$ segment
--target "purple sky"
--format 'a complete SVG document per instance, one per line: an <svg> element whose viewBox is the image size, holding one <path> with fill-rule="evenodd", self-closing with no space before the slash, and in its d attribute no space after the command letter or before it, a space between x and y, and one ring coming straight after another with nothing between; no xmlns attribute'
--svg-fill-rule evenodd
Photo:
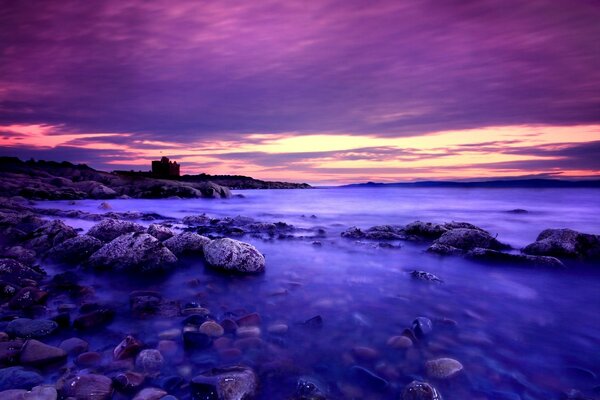
<svg viewBox="0 0 600 400"><path fill-rule="evenodd" d="M399 138L494 127L593 127L600 124L600 2L583 0L513 1L245 1L241 2L165 1L0 1L0 131L8 140L1 153L52 159L74 151L73 159L104 168L141 166L140 158L167 154L189 158L190 169L223 172L246 164L255 166L247 170L262 177L279 176L268 168L289 166L291 176L314 173L316 180L336 180L334 175L318 175L332 166L315 160L332 159L351 162L361 150L348 157L348 148L331 148L318 140L303 153L321 152L297 169L294 146L266 152L251 145L275 138L318 135ZM564 135L564 139L543 140L540 144L557 146L538 150L560 152L574 147L579 166L570 171L585 175L597 173L599 130L589 136ZM492 160L518 163L522 174L568 172L565 162L569 156L552 156L546 152L540 165L533 159ZM21 127L44 126L43 136L114 133L103 139L84 137L55 142L20 140L17 135L32 136ZM484 139L465 132L465 145L500 139L488 130ZM383 163L374 168L391 168L402 152L399 144ZM191 144L201 156L177 153ZM457 158L455 165L472 165L468 159ZM340 168L370 168L364 162ZM101 143L97 147L80 145L85 140ZM363 177L389 177L384 171ZM441 139L438 147L450 149L447 140ZM535 152L535 143L526 142L524 146ZM216 146L213 155L202 144ZM442 175L432 166L431 176ZM593 156L580 159L591 151Z"/></svg>

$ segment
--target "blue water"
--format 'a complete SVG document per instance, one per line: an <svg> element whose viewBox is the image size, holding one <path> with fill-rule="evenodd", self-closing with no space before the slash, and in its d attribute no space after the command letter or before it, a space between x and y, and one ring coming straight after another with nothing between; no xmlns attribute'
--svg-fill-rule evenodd
<svg viewBox="0 0 600 400"><path fill-rule="evenodd" d="M332 399L398 399L404 385L414 379L426 379L436 386L446 399L559 399L562 392L573 388L598 397L600 366L600 265L573 265L565 271L519 268L509 265L489 265L456 257L442 257L426 253L427 243L393 242L401 248L388 249L340 238L340 232L353 225L364 228L380 224L404 224L417 220L437 222L468 221L498 235L498 239L519 248L533 241L544 228L569 228L590 233L600 233L600 191L585 189L423 189L371 188L367 189L261 190L235 192L245 197L222 200L109 200L113 211L154 212L172 218L204 213L212 217L245 216L268 222L283 221L309 230L321 228L327 232L320 247L313 246L313 239L267 240L246 236L240 239L253 243L267 258L266 274L257 277L233 278L206 271L202 260L193 260L165 279L155 282L125 280L120 277L86 275L85 280L95 287L96 297L123 310L104 337L88 336L93 346L108 347L107 338L133 332L149 343L156 343L158 332L181 326L181 319L132 320L127 313L127 295L131 290L151 288L162 292L168 299L199 302L221 318L231 313L258 312L262 319L262 345L244 350L237 360L224 359L214 348L191 354L181 349L169 361L168 372L188 378L208 367L236 362L254 366L261 379L260 399L288 398L294 391L297 378L305 375L319 382ZM388 337L401 334L418 315L434 319L434 330L430 338L407 350L394 350L387 346ZM452 357L463 363L464 371L452 379L437 381L424 376L424 362L437 357ZM365 367L389 381L389 387L381 392L349 376L352 365ZM100 201L86 200L70 205L66 202L39 202L38 207L77 209L98 213ZM446 282L441 285L428 285L412 280L407 271L421 269L436 274ZM355 358L352 348L363 345L377 350L378 356L369 360ZM309 330L297 324L315 315L323 316L323 329ZM288 324L289 332L281 337L267 333L268 325L281 322ZM70 224L86 229L94 222L69 219ZM529 211L523 214L507 213L516 208Z"/></svg>

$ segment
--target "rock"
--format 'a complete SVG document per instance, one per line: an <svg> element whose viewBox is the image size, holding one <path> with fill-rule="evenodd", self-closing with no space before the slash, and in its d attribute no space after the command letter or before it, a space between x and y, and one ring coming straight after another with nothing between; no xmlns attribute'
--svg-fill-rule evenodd
<svg viewBox="0 0 600 400"><path fill-rule="evenodd" d="M133 392L138 390L144 383L145 379L145 375L136 372L129 371L122 373L118 374L114 379L115 385L117 388L127 392Z"/></svg>
<svg viewBox="0 0 600 400"><path fill-rule="evenodd" d="M287 333L289 328L287 324L281 323L277 323L269 326L267 329L268 332L275 335L282 335L286 333Z"/></svg>
<svg viewBox="0 0 600 400"><path fill-rule="evenodd" d="M211 337L219 337L224 335L224 330L222 326L216 322L214 321L207 321L201 324L199 328L199 332L202 333Z"/></svg>
<svg viewBox="0 0 600 400"><path fill-rule="evenodd" d="M417 317L412 324L412 328L415 333L418 337L424 337L428 335L432 332L433 328L431 320L425 317Z"/></svg>
<svg viewBox="0 0 600 400"><path fill-rule="evenodd" d="M89 264L94 268L128 272L159 272L168 270L178 261L174 254L162 244L159 240L148 234L144 233L127 233L106 244L92 255L89 260Z"/></svg>
<svg viewBox="0 0 600 400"><path fill-rule="evenodd" d="M244 316L236 320L237 325L240 326L259 326L261 322L260 314L256 313L252 313Z"/></svg>
<svg viewBox="0 0 600 400"><path fill-rule="evenodd" d="M19 290L12 298L9 303L9 307L13 309L26 309L35 305L45 303L48 293L39 289L35 287L26 287Z"/></svg>
<svg viewBox="0 0 600 400"><path fill-rule="evenodd" d="M56 400L58 395L55 387L47 385L37 386L31 389L31 391L24 393L22 399L25 400Z"/></svg>
<svg viewBox="0 0 600 400"><path fill-rule="evenodd" d="M402 335L397 335L399 336L394 336L389 338L387 342L387 345L393 348L398 349L404 349L409 348L413 346L413 343L411 339L406 336Z"/></svg>
<svg viewBox="0 0 600 400"><path fill-rule="evenodd" d="M202 254L205 245L211 242L210 238L191 232L183 232L172 237L164 241L164 245L174 254L178 256L185 254Z"/></svg>
<svg viewBox="0 0 600 400"><path fill-rule="evenodd" d="M174 236L175 234L172 229L166 226L158 224L150 224L146 232L161 241L164 241Z"/></svg>
<svg viewBox="0 0 600 400"><path fill-rule="evenodd" d="M528 211L524 209L522 209L516 208L518 209L514 209L506 211L507 213L518 214L523 214L528 213Z"/></svg>
<svg viewBox="0 0 600 400"><path fill-rule="evenodd" d="M535 242L527 246L522 250L524 254L534 255L573 258L578 258L586 260L595 260L600 259L600 235L582 233L569 229L546 229L539 234Z"/></svg>
<svg viewBox="0 0 600 400"><path fill-rule="evenodd" d="M442 400L442 397L438 391L434 387L429 384L425 382L413 381L407 385L403 391L401 400Z"/></svg>
<svg viewBox="0 0 600 400"><path fill-rule="evenodd" d="M179 302L166 300L162 298L162 296L159 292L151 291L135 291L130 293L130 303L132 314L135 318L145 319L157 316L168 317L175 317L180 315L180 307Z"/></svg>
<svg viewBox="0 0 600 400"><path fill-rule="evenodd" d="M68 355L75 356L85 352L89 349L89 344L85 340L75 337L62 341L59 347L65 351Z"/></svg>
<svg viewBox="0 0 600 400"><path fill-rule="evenodd" d="M182 222L187 225L197 226L202 225L206 225L210 224L211 218L207 216L204 214L200 215L193 215L187 216L182 219Z"/></svg>
<svg viewBox="0 0 600 400"><path fill-rule="evenodd" d="M86 260L97 250L102 247L103 243L98 239L92 236L86 235L80 235L69 239L50 249L46 255L46 258L59 263L76 264L80 263Z"/></svg>
<svg viewBox="0 0 600 400"><path fill-rule="evenodd" d="M160 371L165 360L159 350L153 349L146 349L141 351L138 355L136 359L136 367L145 372L150 373L156 373Z"/></svg>
<svg viewBox="0 0 600 400"><path fill-rule="evenodd" d="M130 221L125 221L113 219L104 219L89 230L87 234L98 239L103 242L109 242L126 233L140 233L145 232L146 229L141 225Z"/></svg>
<svg viewBox="0 0 600 400"><path fill-rule="evenodd" d="M315 317L310 318L302 323L302 325L308 328L322 328L323 324L323 318L319 315L313 316Z"/></svg>
<svg viewBox="0 0 600 400"><path fill-rule="evenodd" d="M19 356L24 343L22 340L18 339L14 340L0 342L0 365L6 365L17 364Z"/></svg>
<svg viewBox="0 0 600 400"><path fill-rule="evenodd" d="M62 390L62 394L65 398L70 397L76 400L107 400L111 398L113 390L111 378L95 374L81 374L65 382Z"/></svg>
<svg viewBox="0 0 600 400"><path fill-rule="evenodd" d="M409 224L404 227L404 232L407 234L416 236L427 239L437 239L449 229L442 225L429 222L416 221Z"/></svg>
<svg viewBox="0 0 600 400"><path fill-rule="evenodd" d="M243 273L256 273L263 272L265 268L265 261L264 257L255 247L250 244L227 238L210 241L204 248L204 253L207 263L211 266L222 270Z"/></svg>
<svg viewBox="0 0 600 400"><path fill-rule="evenodd" d="M308 377L302 377L298 379L296 386L295 400L326 400L327 398L325 391L321 387L320 382Z"/></svg>
<svg viewBox="0 0 600 400"><path fill-rule="evenodd" d="M199 375L193 378L190 384L192 397L195 400L213 399L224 400L240 400L251 399L256 396L258 385L258 378L252 369L244 366L234 366L225 368L214 368Z"/></svg>
<svg viewBox="0 0 600 400"><path fill-rule="evenodd" d="M441 379L445 379L450 378L454 376L463 370L462 364L456 360L451 358L440 358L432 360L426 362L425 367L427 375L432 378Z"/></svg>
<svg viewBox="0 0 600 400"><path fill-rule="evenodd" d="M44 380L40 374L36 372L28 370L22 367L9 367L0 369L0 391L11 389L24 389L29 390L38 385L42 384Z"/></svg>
<svg viewBox="0 0 600 400"><path fill-rule="evenodd" d="M236 331L236 336L243 338L250 337L259 337L261 334L261 330L259 327L255 326L240 326Z"/></svg>
<svg viewBox="0 0 600 400"><path fill-rule="evenodd" d="M379 226L374 226L368 229L365 233L365 238L372 240L398 240L405 239L406 237L403 232L402 228L394 226L388 225L381 225Z"/></svg>
<svg viewBox="0 0 600 400"><path fill-rule="evenodd" d="M496 250L508 248L508 246L503 244L498 241L488 233L482 230L476 229L458 228L456 229L452 229L444 233L437 239L436 243L440 245L449 246L466 251L476 248L485 248L496 249Z"/></svg>
<svg viewBox="0 0 600 400"><path fill-rule="evenodd" d="M22 285L23 280L30 280L39 281L44 277L44 273L40 272L40 271L25 265L20 262L13 259L4 258L0 258L0 280L16 285Z"/></svg>
<svg viewBox="0 0 600 400"><path fill-rule="evenodd" d="M423 271L414 270L410 272L411 277L414 279L426 282L439 283L443 283L443 280L442 280L435 275L424 271Z"/></svg>
<svg viewBox="0 0 600 400"><path fill-rule="evenodd" d="M155 388L144 388L133 397L133 400L158 400L162 398L167 395L167 392L161 389Z"/></svg>
<svg viewBox="0 0 600 400"><path fill-rule="evenodd" d="M70 238L77 236L77 233L74 228L68 226L59 220L53 220L46 223L34 231L29 235L25 245L39 252L44 252Z"/></svg>
<svg viewBox="0 0 600 400"><path fill-rule="evenodd" d="M34 264L36 260L36 252L32 250L25 248L21 246L14 246L6 249L3 253L3 257L13 259L26 265L30 266Z"/></svg>
<svg viewBox="0 0 600 400"><path fill-rule="evenodd" d="M113 352L113 358L116 360L120 360L132 357L136 355L142 348L143 346L142 342L130 335L128 335L115 348Z"/></svg>
<svg viewBox="0 0 600 400"><path fill-rule="evenodd" d="M460 249L456 248L452 246L444 245L437 243L433 243L427 250L427 252L434 253L441 255L460 255L464 254L464 251Z"/></svg>
<svg viewBox="0 0 600 400"><path fill-rule="evenodd" d="M89 368L97 366L101 364L102 360L102 355L97 352L85 352L78 355L75 360L75 365L81 368Z"/></svg>
<svg viewBox="0 0 600 400"><path fill-rule="evenodd" d="M360 239L365 237L366 235L362 230L357 227L354 226L349 228L345 231L341 233L341 236L345 238L354 239Z"/></svg>
<svg viewBox="0 0 600 400"><path fill-rule="evenodd" d="M565 268L565 265L557 258L549 256L541 256L522 254L518 254L506 253L490 249L476 248L467 253L466 256L470 258L475 259L493 262L499 262L505 265L507 264L538 267L544 267L560 269Z"/></svg>
<svg viewBox="0 0 600 400"><path fill-rule="evenodd" d="M362 346L357 346L353 348L352 349L352 353L356 359L363 361L371 361L377 359L379 356L379 352L375 349L370 347Z"/></svg>
<svg viewBox="0 0 600 400"><path fill-rule="evenodd" d="M25 318L19 318L12 321L7 325L6 332L14 336L28 339L33 338L41 338L50 335L55 332L58 327L57 323L51 320L39 319L34 320Z"/></svg>
<svg viewBox="0 0 600 400"><path fill-rule="evenodd" d="M99 307L89 312L84 313L78 317L73 321L73 327L78 330L91 330L103 327L109 324L113 321L115 315L115 311L110 308L104 307Z"/></svg>
<svg viewBox="0 0 600 400"><path fill-rule="evenodd" d="M389 382L383 378L379 376L373 372L363 367L355 365L350 368L349 372L349 376L351 380L358 383L363 386L375 391L384 391L389 386Z"/></svg>
<svg viewBox="0 0 600 400"><path fill-rule="evenodd" d="M67 357L67 353L60 348L48 345L45 344L34 339L30 339L23 346L20 357L20 363L24 365L35 366L44 366L46 365L65 361Z"/></svg>

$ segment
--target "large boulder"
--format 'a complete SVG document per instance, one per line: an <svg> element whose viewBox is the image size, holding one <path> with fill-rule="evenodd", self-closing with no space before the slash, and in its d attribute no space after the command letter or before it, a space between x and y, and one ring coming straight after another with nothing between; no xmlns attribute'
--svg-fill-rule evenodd
<svg viewBox="0 0 600 400"><path fill-rule="evenodd" d="M574 258L578 258L590 260L595 259L600 259L600 235L582 233L569 229L546 229L540 233L535 242L525 247L522 251L526 254L559 257Z"/></svg>
<svg viewBox="0 0 600 400"><path fill-rule="evenodd" d="M253 370L244 366L234 366L225 368L214 368L199 375L192 379L190 384L192 395L192 399L197 400L205 399L234 400L240 400L251 399L255 397L258 389L258 380L257 376Z"/></svg>
<svg viewBox="0 0 600 400"><path fill-rule="evenodd" d="M440 236L435 243L444 246L448 246L465 251L471 250L475 248L487 248L499 250L509 248L509 246L503 244L497 240L488 233L482 230L466 228L459 228L455 229L451 229Z"/></svg>
<svg viewBox="0 0 600 400"><path fill-rule="evenodd" d="M25 244L28 247L40 252L46 251L70 238L77 236L77 233L74 228L68 226L59 220L54 220L46 223L31 233L28 238Z"/></svg>
<svg viewBox="0 0 600 400"><path fill-rule="evenodd" d="M0 280L6 282L16 285L22 285L24 280L26 279L38 281L42 279L45 274L43 271L27 266L20 262L13 259L4 258L0 258Z"/></svg>
<svg viewBox="0 0 600 400"><path fill-rule="evenodd" d="M163 242L166 247L173 253L178 256L184 254L202 254L204 246L211 242L211 239L193 232L183 232L168 239Z"/></svg>
<svg viewBox="0 0 600 400"><path fill-rule="evenodd" d="M139 232L137 233L145 232L145 228L141 225L130 221L125 221L113 219L106 219L95 225L88 231L88 235L96 238L104 242L109 242L124 234L132 232Z"/></svg>
<svg viewBox="0 0 600 400"><path fill-rule="evenodd" d="M204 255L207 262L210 266L227 271L246 273L254 273L263 272L265 268L265 258L255 247L247 243L227 238L223 238L212 241L204 246Z"/></svg>
<svg viewBox="0 0 600 400"><path fill-rule="evenodd" d="M130 272L134 271L153 272L165 271L170 269L177 261L177 257L157 239L150 235L145 233L127 233L106 244L92 255L89 260L89 265L95 268Z"/></svg>
<svg viewBox="0 0 600 400"><path fill-rule="evenodd" d="M50 249L46 255L46 258L59 263L77 264L86 260L97 250L102 247L103 243L98 239L89 235L79 235L69 239Z"/></svg>

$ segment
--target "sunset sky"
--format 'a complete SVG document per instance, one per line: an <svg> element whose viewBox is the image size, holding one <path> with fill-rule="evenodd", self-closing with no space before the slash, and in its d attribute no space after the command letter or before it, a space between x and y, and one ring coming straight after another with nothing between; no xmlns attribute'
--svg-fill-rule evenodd
<svg viewBox="0 0 600 400"><path fill-rule="evenodd" d="M378 0L242 1L0 1L0 155L83 163L101 169L149 169L150 160L166 155L181 163L183 173L242 174L258 178L328 184L368 181L399 181L524 176L588 177L600 174L600 5L596 0L492 1L455 0L427 1Z"/></svg>

